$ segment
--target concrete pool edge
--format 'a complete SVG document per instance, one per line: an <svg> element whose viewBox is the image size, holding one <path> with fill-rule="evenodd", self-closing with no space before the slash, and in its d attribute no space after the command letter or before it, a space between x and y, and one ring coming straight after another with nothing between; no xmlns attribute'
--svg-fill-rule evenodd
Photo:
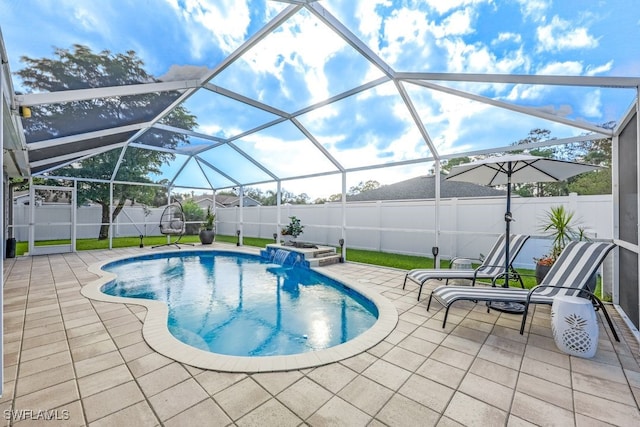
<svg viewBox="0 0 640 427"><path fill-rule="evenodd" d="M193 248L183 248L178 251L146 252L117 258L93 264L88 267L89 272L96 274L99 278L83 286L81 292L83 296L93 300L111 303L140 305L146 307L147 315L143 321L142 334L148 345L157 352L176 361L199 368L226 372L251 373L285 371L315 367L343 360L364 352L379 343L392 332L398 321L398 315L395 306L385 297L366 288L362 285L316 267L313 271L340 282L372 301L378 310L378 319L372 327L357 337L347 342L327 349L293 355L279 356L248 357L223 355L198 349L181 342L170 333L167 325L168 309L166 304L158 301L110 296L101 292L99 288L116 278L113 274L101 269L105 265L135 257L167 253L185 253L211 250L260 256L259 254L246 248L237 248L203 247L197 246Z"/></svg>

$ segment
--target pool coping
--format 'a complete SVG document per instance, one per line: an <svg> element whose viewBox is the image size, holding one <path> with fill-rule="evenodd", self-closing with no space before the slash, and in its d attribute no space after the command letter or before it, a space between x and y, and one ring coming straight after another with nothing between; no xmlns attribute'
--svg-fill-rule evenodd
<svg viewBox="0 0 640 427"><path fill-rule="evenodd" d="M168 308L164 302L132 298L111 296L101 292L100 288L117 277L112 273L102 270L105 265L134 257L158 254L210 251L220 251L244 254L259 255L256 251L242 247L228 248L197 246L193 248L182 248L178 250L148 251L96 263L89 266L87 270L101 277L82 287L81 292L83 296L93 300L112 303L141 305L147 308L147 315L143 321L142 334L147 344L157 352L176 361L199 368L226 372L251 373L284 371L315 367L339 361L362 353L379 343L393 331L398 321L398 313L393 303L383 296L357 283L320 268L312 268L313 271L340 282L371 300L378 309L378 319L371 328L349 341L331 348L294 355L253 357L224 355L201 350L181 342L170 333L167 326Z"/></svg>

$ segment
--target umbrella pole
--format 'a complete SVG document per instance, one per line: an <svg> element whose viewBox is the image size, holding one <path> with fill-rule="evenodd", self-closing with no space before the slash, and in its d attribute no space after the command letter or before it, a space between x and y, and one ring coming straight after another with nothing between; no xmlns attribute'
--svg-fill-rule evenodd
<svg viewBox="0 0 640 427"><path fill-rule="evenodd" d="M505 282L503 286L507 289L509 287L510 267L510 222L513 221L512 214L510 209L511 201L511 190L512 184L511 180L512 172L512 163L508 161L507 168L507 200L505 216L506 229L505 236ZM488 307L498 311L515 314L523 314L524 310L524 305L519 303L505 302L488 302Z"/></svg>
<svg viewBox="0 0 640 427"><path fill-rule="evenodd" d="M512 170L512 166L511 162L508 163L507 178L507 200L505 218L506 227L505 244L505 270L506 274L504 287L509 288L509 270L510 248L510 223L512 220L512 216L510 208L511 202L511 189L512 185L511 180Z"/></svg>

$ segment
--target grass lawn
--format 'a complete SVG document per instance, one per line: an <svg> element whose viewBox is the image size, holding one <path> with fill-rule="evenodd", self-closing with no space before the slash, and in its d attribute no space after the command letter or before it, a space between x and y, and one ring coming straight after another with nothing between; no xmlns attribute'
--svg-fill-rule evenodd
<svg viewBox="0 0 640 427"><path fill-rule="evenodd" d="M380 252L348 248L347 253L347 261L355 262L407 270L415 268L433 268L433 258ZM77 239L76 246L79 251L85 250L108 249L108 240L86 239ZM136 237L113 238L113 248L139 246L141 240ZM245 237L243 241L244 245L263 248L269 243L273 243L272 239ZM529 289L536 285L534 270L519 269L519 273L523 275L525 288ZM145 247L164 244L168 239L164 236L143 237L143 243ZM215 239L219 242L237 243L237 236L216 235ZM28 246L27 242L17 242L15 255L20 256L27 252ZM188 235L182 237L181 242L188 243L199 243L198 235ZM46 245L61 244L68 244L70 241L48 241L41 243ZM595 295L600 295L601 281L599 277ZM448 262L445 260L440 262L442 268L448 268ZM517 282L510 285L518 286ZM611 299L604 298L605 302Z"/></svg>

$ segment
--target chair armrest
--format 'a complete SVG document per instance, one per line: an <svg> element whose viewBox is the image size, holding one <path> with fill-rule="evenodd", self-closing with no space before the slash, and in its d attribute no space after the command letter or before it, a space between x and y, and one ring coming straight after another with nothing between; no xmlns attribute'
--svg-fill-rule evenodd
<svg viewBox="0 0 640 427"><path fill-rule="evenodd" d="M565 286L557 285L538 285L532 288L531 288L527 296L527 303L529 303L530 299L534 292L538 291L539 289L554 288L562 289L571 290L575 292L576 296L583 292L589 294L590 298L596 296L587 289L569 288Z"/></svg>

